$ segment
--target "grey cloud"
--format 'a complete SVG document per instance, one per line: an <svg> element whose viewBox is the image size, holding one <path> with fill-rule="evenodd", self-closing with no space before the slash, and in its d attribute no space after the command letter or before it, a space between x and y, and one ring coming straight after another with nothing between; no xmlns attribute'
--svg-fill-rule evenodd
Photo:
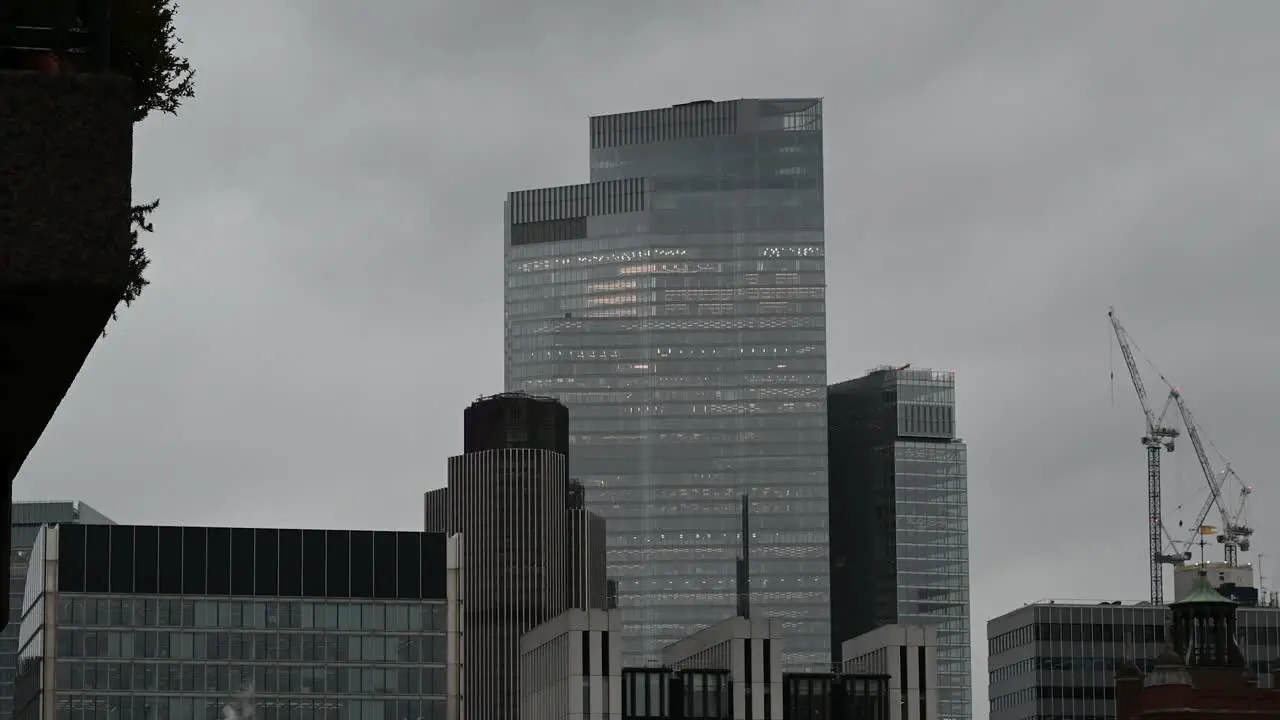
<svg viewBox="0 0 1280 720"><path fill-rule="evenodd" d="M826 96L830 376L842 380L886 360L938 366L959 372L962 432L970 444L976 707L985 706L985 620L1025 602L1052 595L1139 599L1146 593L1142 424L1103 314L1112 303L1148 355L1184 389L1209 433L1245 476L1257 481L1258 548L1268 548L1280 493L1267 484L1278 385L1274 378L1278 197L1274 29L1280 10L1274 3L764 2L383 2L374 14L349 3L232 1L182 7L180 27L199 72L199 96L179 117L151 120L138 131L138 197L162 196L149 289L98 347L18 481L18 497L77 497L125 521L419 527L419 491L442 484L446 457L460 448L460 411L471 398L501 386L501 202L507 190L586 179L586 116L710 97L819 94ZM1189 446L1169 459L1168 511L1203 498Z"/></svg>

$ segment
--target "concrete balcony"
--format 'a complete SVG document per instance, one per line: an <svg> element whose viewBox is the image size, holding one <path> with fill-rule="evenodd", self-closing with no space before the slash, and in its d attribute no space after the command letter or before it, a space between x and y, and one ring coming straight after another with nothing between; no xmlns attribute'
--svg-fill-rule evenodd
<svg viewBox="0 0 1280 720"><path fill-rule="evenodd" d="M108 74L60 74L0 69L0 494L9 499L14 478L45 429L110 318L129 280L133 106L129 80ZM0 557L8 560L8 529L0 534Z"/></svg>

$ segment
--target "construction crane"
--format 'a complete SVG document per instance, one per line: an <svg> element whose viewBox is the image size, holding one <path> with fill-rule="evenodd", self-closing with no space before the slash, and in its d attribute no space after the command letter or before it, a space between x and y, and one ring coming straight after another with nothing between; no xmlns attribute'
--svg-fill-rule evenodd
<svg viewBox="0 0 1280 720"><path fill-rule="evenodd" d="M1161 451L1172 452L1175 448L1175 440L1180 434L1178 429L1164 425L1164 415L1169 407L1168 402L1159 417L1151 409L1146 390L1133 353L1132 343L1127 332L1116 317L1113 308L1109 308L1108 316L1127 367L1145 419L1145 433L1141 439L1147 453L1148 524L1150 596L1152 604L1163 605L1163 564L1180 565L1190 558L1190 552L1171 554L1164 553L1165 540L1169 535L1162 518Z"/></svg>
<svg viewBox="0 0 1280 720"><path fill-rule="evenodd" d="M1243 518L1252 489L1242 483L1239 504L1233 509L1228 507L1223 496L1222 489L1229 477L1236 477L1229 463L1225 463L1224 469L1220 474L1214 471L1203 443L1201 430L1178 387L1171 387L1170 398L1176 403L1183 420L1183 424L1195 450L1203 474L1209 486L1210 493L1198 517L1196 531L1201 534L1201 528L1209 527L1204 524L1211 509L1216 506L1221 519L1221 525L1216 528L1218 542L1223 545L1225 563L1232 568L1238 566L1238 552L1249 550L1253 529L1244 522Z"/></svg>

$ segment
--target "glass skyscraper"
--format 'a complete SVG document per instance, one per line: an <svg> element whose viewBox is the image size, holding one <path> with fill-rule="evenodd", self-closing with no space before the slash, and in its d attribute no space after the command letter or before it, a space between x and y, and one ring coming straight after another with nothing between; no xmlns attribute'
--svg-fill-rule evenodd
<svg viewBox="0 0 1280 720"><path fill-rule="evenodd" d="M427 533L64 524L42 528L33 548L22 616L14 717L24 720L210 720L249 716L249 705L255 720L443 720L446 715L446 540L443 534Z"/></svg>
<svg viewBox="0 0 1280 720"><path fill-rule="evenodd" d="M888 624L932 625L937 627L938 706L941 719L968 720L972 715L967 472L967 445L955 436L955 376L951 372L905 367L880 369L861 378L833 385L829 393L831 513L840 520L832 532L831 558L833 643L837 646L844 641Z"/></svg>
<svg viewBox="0 0 1280 720"><path fill-rule="evenodd" d="M783 660L789 670L829 663L829 617L822 101L814 98L710 101L590 118L591 183L510 193L506 205L506 390L554 396L570 408L570 475L584 485L588 507L606 518L610 570L629 637L623 660L632 666L657 657L662 646L735 614L735 559L740 551L740 496L749 495L752 612L782 619L787 638Z"/></svg>

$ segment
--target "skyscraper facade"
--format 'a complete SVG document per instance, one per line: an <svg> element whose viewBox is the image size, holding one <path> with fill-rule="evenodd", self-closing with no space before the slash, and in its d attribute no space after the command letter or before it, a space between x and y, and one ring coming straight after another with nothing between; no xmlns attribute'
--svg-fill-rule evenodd
<svg viewBox="0 0 1280 720"><path fill-rule="evenodd" d="M966 720L972 716L972 695L967 494L967 447L955 434L954 373L906 367L882 368L863 377L831 386L828 398L830 443L831 513L836 522L831 537L832 632L837 654L841 642L888 624L937 626L938 709L940 718Z"/></svg>
<svg viewBox="0 0 1280 720"><path fill-rule="evenodd" d="M112 524L111 520L86 504L75 502L19 502L12 504L10 547L9 617L8 622L0 636L0 720L9 720L13 714L13 685L17 667L17 655L22 604L32 548L43 524L79 523L92 524Z"/></svg>
<svg viewBox="0 0 1280 720"><path fill-rule="evenodd" d="M554 399L518 393L507 393L478 399L464 413L464 454L448 459L448 487L426 492L424 521L427 529L461 536L458 560L462 596L450 598L460 616L460 716L466 720L515 720L519 711L518 667L521 635L571 608L602 608L606 600L604 529L600 519L583 508L581 486L567 480L567 409Z"/></svg>
<svg viewBox="0 0 1280 720"><path fill-rule="evenodd" d="M627 641L623 661L633 665L659 656L662 646L735 614L735 561L740 545L740 496L750 496L752 609L782 620L788 640L782 662L793 669L829 663L829 619L822 101L812 98L710 101L590 118L590 183L510 193L506 203L506 388L556 397L570 409L570 475L584 484L587 506L606 518L610 575L616 580Z"/></svg>

